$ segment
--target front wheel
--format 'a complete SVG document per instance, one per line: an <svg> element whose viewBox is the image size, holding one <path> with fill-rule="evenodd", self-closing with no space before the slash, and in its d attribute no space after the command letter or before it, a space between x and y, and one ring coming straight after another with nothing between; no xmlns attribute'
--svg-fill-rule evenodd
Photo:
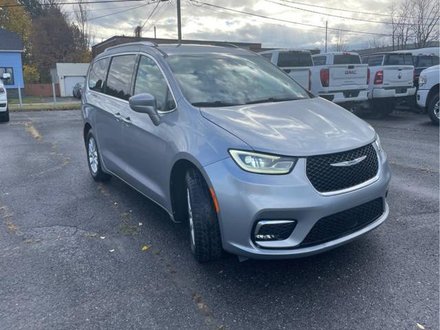
<svg viewBox="0 0 440 330"><path fill-rule="evenodd" d="M201 174L195 169L190 169L187 173L185 178L187 187L186 191L187 209L191 250L196 260L201 263L215 260L221 258L223 250L222 247L220 230L217 215L212 197L207 184Z"/></svg>
<svg viewBox="0 0 440 330"><path fill-rule="evenodd" d="M437 94L435 95L430 100L430 101L428 105L428 113L432 122L437 125L439 125L439 94Z"/></svg>
<svg viewBox="0 0 440 330"><path fill-rule="evenodd" d="M108 174L102 171L101 160L99 154L97 143L92 131L90 130L87 135L86 142L86 146L88 163L89 169L93 179L98 182L108 181L112 177Z"/></svg>

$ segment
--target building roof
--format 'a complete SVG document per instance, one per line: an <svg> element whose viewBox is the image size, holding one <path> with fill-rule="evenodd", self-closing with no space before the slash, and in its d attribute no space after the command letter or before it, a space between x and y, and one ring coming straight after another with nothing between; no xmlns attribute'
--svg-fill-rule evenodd
<svg viewBox="0 0 440 330"><path fill-rule="evenodd" d="M0 28L0 52L3 51L10 51L23 52L24 47L22 41L20 37L17 33L13 32L3 29Z"/></svg>

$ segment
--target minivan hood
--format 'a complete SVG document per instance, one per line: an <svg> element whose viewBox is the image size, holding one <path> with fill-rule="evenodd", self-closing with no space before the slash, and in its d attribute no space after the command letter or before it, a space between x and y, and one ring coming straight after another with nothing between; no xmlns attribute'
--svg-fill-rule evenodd
<svg viewBox="0 0 440 330"><path fill-rule="evenodd" d="M375 138L375 131L371 126L346 110L335 104L326 100L317 98L293 101L235 106L231 107L205 108L200 109L203 117L233 134L245 142L256 151L258 151L290 156L306 156L331 153L353 149L373 142Z"/></svg>

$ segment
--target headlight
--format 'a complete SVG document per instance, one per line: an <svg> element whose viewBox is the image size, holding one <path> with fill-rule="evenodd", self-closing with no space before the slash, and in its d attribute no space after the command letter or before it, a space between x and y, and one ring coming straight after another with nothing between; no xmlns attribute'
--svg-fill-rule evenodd
<svg viewBox="0 0 440 330"><path fill-rule="evenodd" d="M5 89L2 87L0 87L0 94L1 94L5 93Z"/></svg>
<svg viewBox="0 0 440 330"><path fill-rule="evenodd" d="M375 142L374 142L379 152L384 152L383 148L382 147L380 139L378 135L376 135L376 139Z"/></svg>
<svg viewBox="0 0 440 330"><path fill-rule="evenodd" d="M427 77L423 75L420 75L419 78L419 86L421 86L427 83Z"/></svg>
<svg viewBox="0 0 440 330"><path fill-rule="evenodd" d="M262 174L287 174L292 170L296 163L298 159L291 157L284 157L251 152L246 151L234 150L229 150L230 154L239 167L246 171Z"/></svg>

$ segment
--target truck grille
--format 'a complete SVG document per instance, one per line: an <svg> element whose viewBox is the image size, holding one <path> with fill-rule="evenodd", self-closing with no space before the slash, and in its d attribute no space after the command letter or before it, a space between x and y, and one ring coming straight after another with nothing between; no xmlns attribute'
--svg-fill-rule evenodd
<svg viewBox="0 0 440 330"><path fill-rule="evenodd" d="M306 174L310 181L317 191L322 192L329 192L336 191L352 187L360 184L376 176L378 169L378 162L377 153L371 144L366 146L345 152L316 156L312 156L307 158ZM356 164L344 164L344 162L349 162L365 156L366 158Z"/></svg>
<svg viewBox="0 0 440 330"><path fill-rule="evenodd" d="M348 235L367 226L369 224L378 219L384 213L384 203L382 198L377 198L377 199L347 210L322 218L317 222L306 237L298 247L303 247L320 244L326 242Z"/></svg>

